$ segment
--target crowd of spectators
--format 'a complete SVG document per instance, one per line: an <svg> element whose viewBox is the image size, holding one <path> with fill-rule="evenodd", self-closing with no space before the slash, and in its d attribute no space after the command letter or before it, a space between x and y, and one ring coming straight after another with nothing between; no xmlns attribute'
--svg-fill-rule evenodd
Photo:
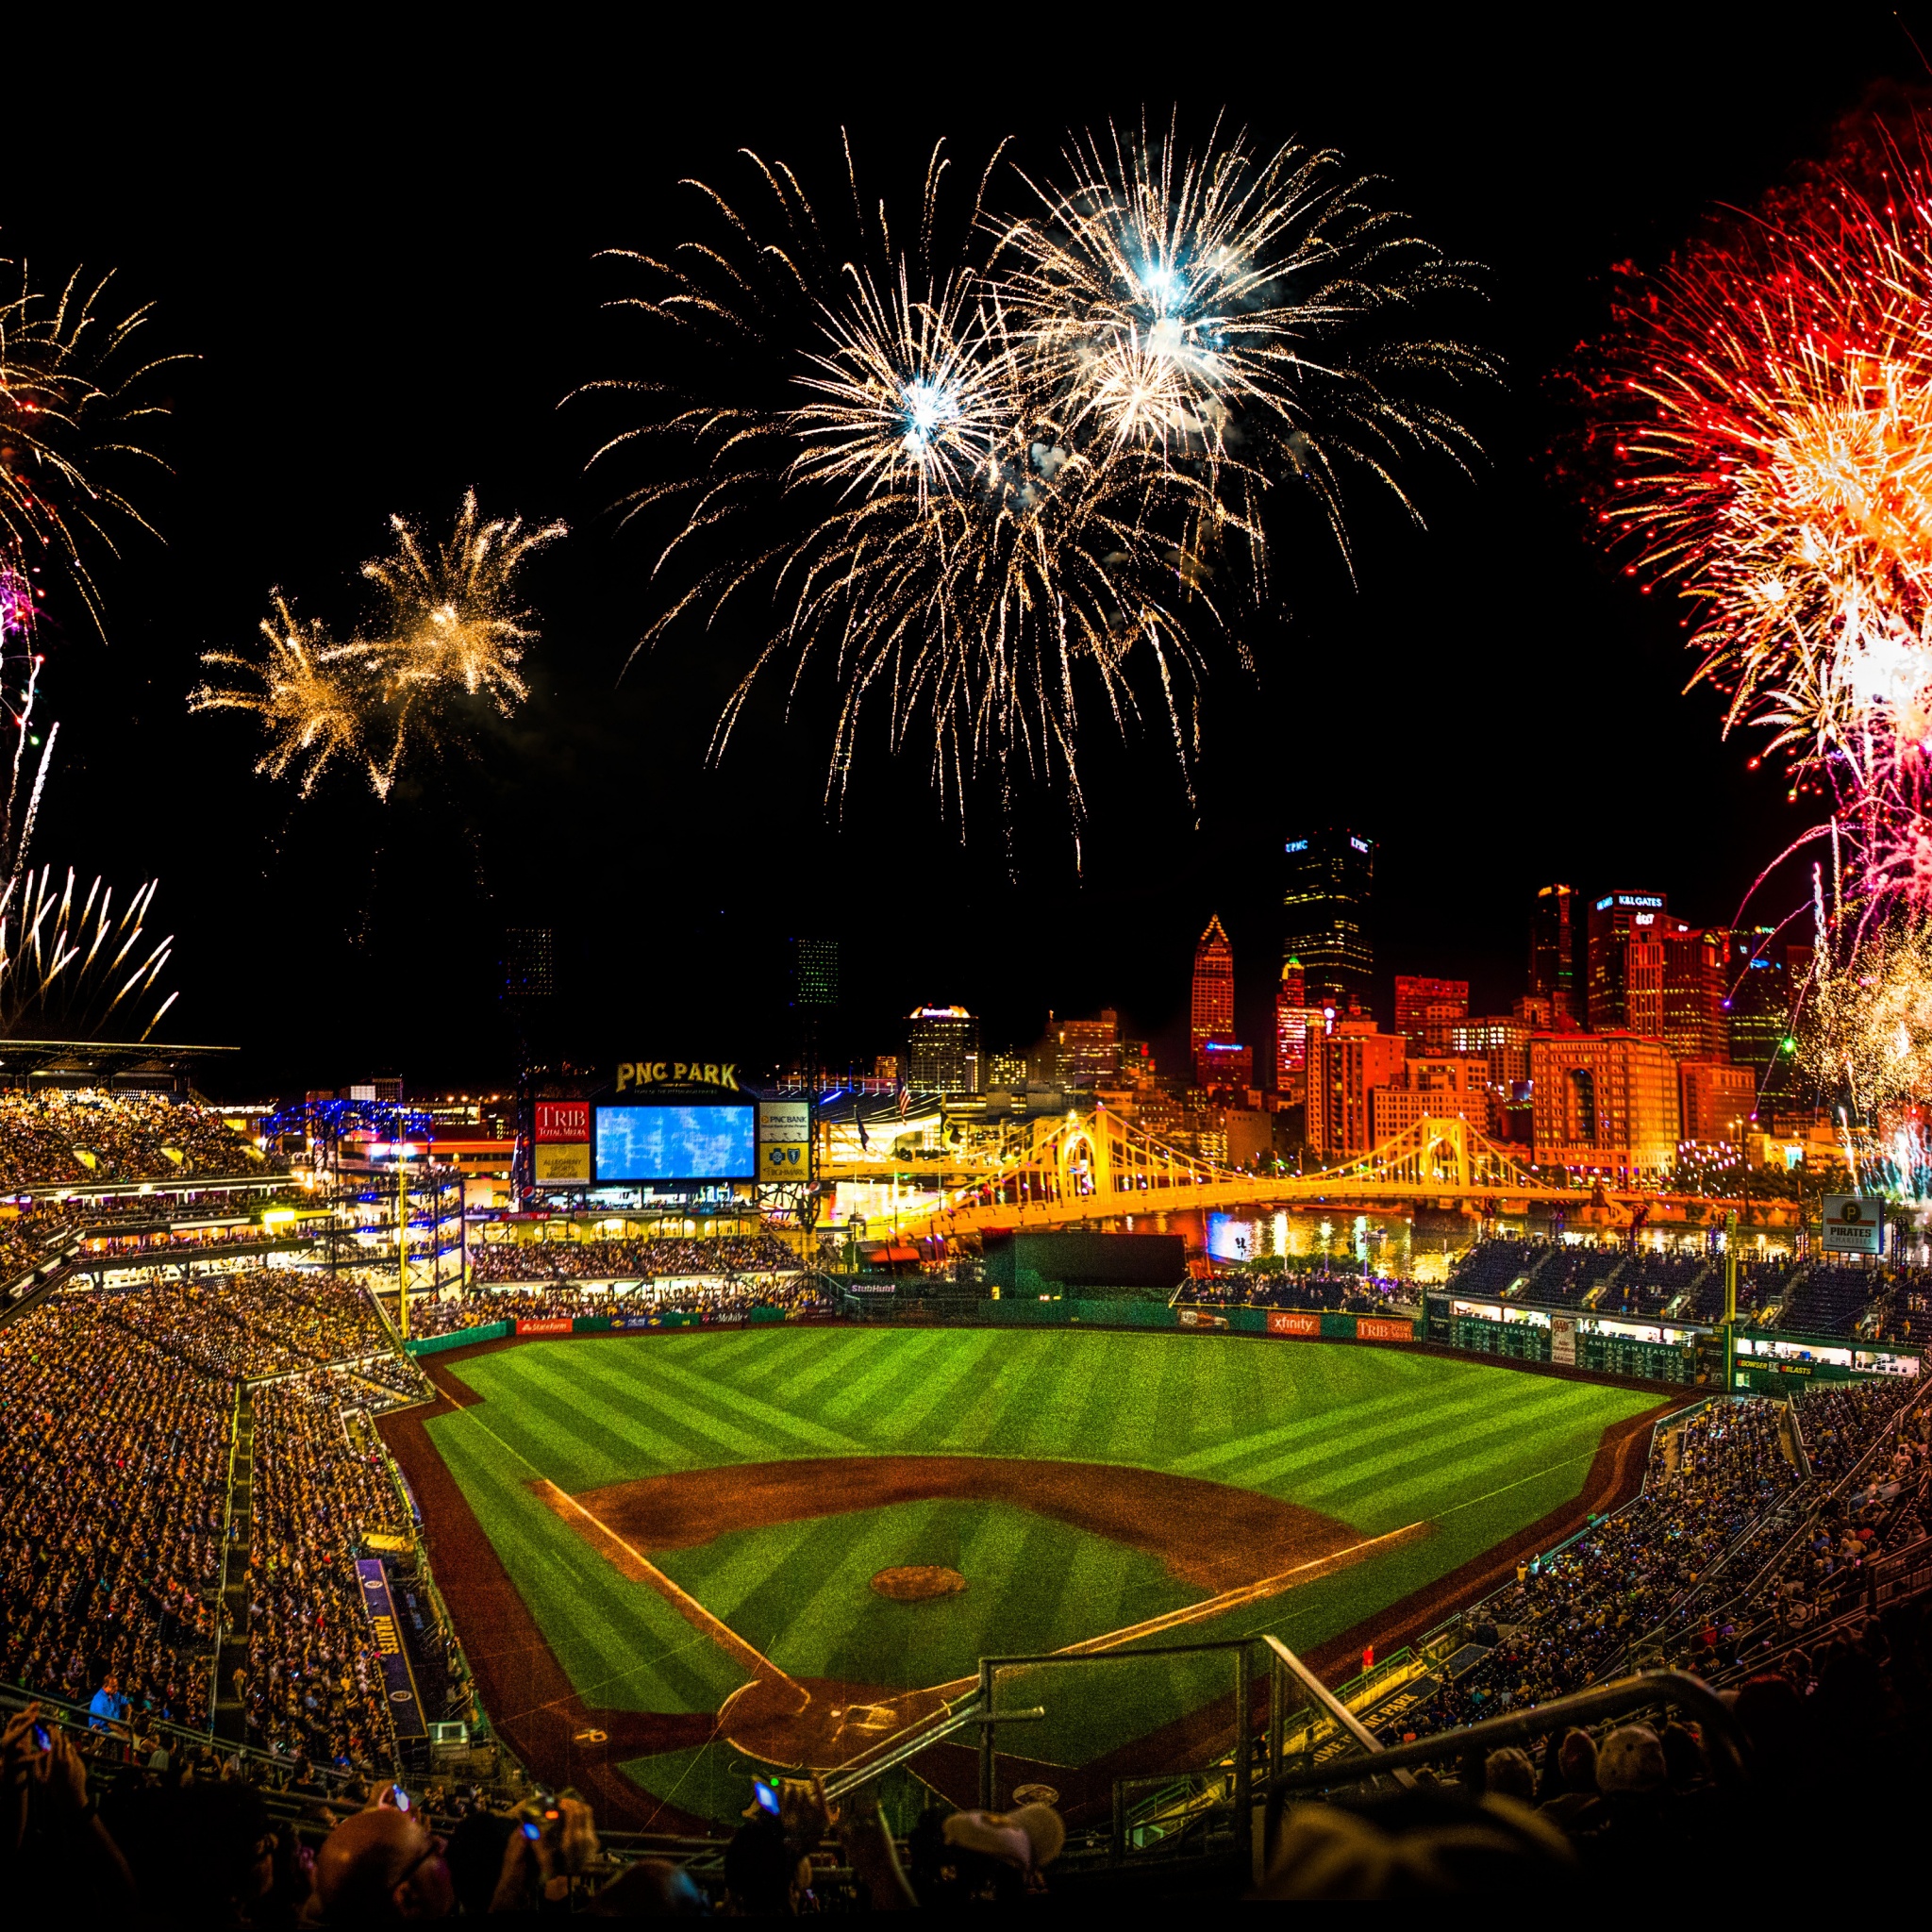
<svg viewBox="0 0 1932 1932"><path fill-rule="evenodd" d="M218 1115L202 1107L153 1093L60 1090L0 1092L0 1191L112 1179L159 1180L190 1174L233 1174L266 1165L262 1156L238 1139Z"/></svg>
<svg viewBox="0 0 1932 1932"><path fill-rule="evenodd" d="M1799 1478L1785 1435L1786 1405L1764 1397L1707 1404L1677 1429L1658 1434L1642 1494L1545 1558L1521 1567L1517 1580L1487 1602L1480 1614L1493 1644L1489 1658L1442 1692L1438 1707L1443 1723L1462 1722L1516 1706L1547 1701L1602 1678L1639 1638L1663 1624L1681 1597Z"/></svg>
<svg viewBox="0 0 1932 1932"><path fill-rule="evenodd" d="M131 1266L145 1261L170 1261L206 1250L249 1245L273 1247L278 1239L286 1243L287 1236L278 1237L258 1223L242 1223L223 1226L147 1228L136 1233L90 1233L80 1245L83 1259L125 1259Z"/></svg>
<svg viewBox="0 0 1932 1932"><path fill-rule="evenodd" d="M14 1280L39 1266L74 1228L74 1219L59 1204L49 1204L44 1211L19 1214L0 1223L0 1284Z"/></svg>
<svg viewBox="0 0 1932 1932"><path fill-rule="evenodd" d="M1219 1275L1210 1280L1188 1283L1180 1297L1180 1306L1241 1307L1372 1314L1407 1313L1414 1296L1411 1285L1398 1280L1364 1275L1357 1272L1310 1268L1276 1274L1243 1273Z"/></svg>
<svg viewBox="0 0 1932 1932"><path fill-rule="evenodd" d="M220 1585L231 1396L228 1387L143 1331L108 1321L98 1296L62 1296L28 1310L0 1330L0 1553L5 1568L0 1678L82 1700L110 1678L134 1710L204 1724L209 1707L207 1654L215 1635L213 1594Z"/></svg>
<svg viewBox="0 0 1932 1932"><path fill-rule="evenodd" d="M1796 1412L1811 1474L1820 1479L1834 1484L1870 1451L1883 1424L1918 1391L1917 1377L1832 1385L1821 1384L1806 1389L1796 1399Z"/></svg>
<svg viewBox="0 0 1932 1932"><path fill-rule="evenodd" d="M830 1313L838 1307L835 1297L811 1277L796 1274L738 1283L690 1283L676 1288L580 1289L560 1282L539 1288L483 1288L411 1299L408 1320L411 1338L426 1338L518 1319L545 1320L596 1316L651 1317L673 1312L720 1318L742 1316L758 1307L779 1307L795 1314Z"/></svg>
<svg viewBox="0 0 1932 1932"><path fill-rule="evenodd" d="M367 1293L358 1286L320 1274L271 1269L252 1269L99 1291L103 1320L146 1336L169 1352L215 1376L251 1378L391 1352L390 1340Z"/></svg>
<svg viewBox="0 0 1932 1932"><path fill-rule="evenodd" d="M668 1277L797 1272L797 1254L775 1235L760 1234L702 1238L670 1237L634 1237L541 1242L484 1241L474 1244L470 1253L476 1280L492 1282L559 1280L655 1280Z"/></svg>
<svg viewBox="0 0 1932 1932"><path fill-rule="evenodd" d="M354 1562L368 1533L406 1534L408 1517L375 1449L352 1442L341 1410L347 1389L326 1371L268 1384L253 1394L253 1490L248 1576L247 1665L234 1688L245 1710L250 1740L282 1757L367 1772L395 1759L387 1719L382 1671Z"/></svg>

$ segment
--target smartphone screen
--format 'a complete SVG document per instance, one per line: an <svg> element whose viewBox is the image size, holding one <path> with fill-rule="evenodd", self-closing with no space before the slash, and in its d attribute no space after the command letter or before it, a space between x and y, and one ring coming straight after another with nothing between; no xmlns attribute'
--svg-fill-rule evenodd
<svg viewBox="0 0 1932 1932"><path fill-rule="evenodd" d="M758 1803L762 1809L774 1816L780 1812L780 1805L775 1788L762 1780L755 1780L755 1791Z"/></svg>

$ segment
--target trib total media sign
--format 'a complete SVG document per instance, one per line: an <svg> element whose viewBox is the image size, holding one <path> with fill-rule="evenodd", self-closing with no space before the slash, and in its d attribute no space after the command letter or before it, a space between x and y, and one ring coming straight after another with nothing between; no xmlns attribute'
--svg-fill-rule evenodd
<svg viewBox="0 0 1932 1932"><path fill-rule="evenodd" d="M533 1131L534 1180L539 1184L590 1183L591 1175L591 1108L588 1101L567 1100L536 1102Z"/></svg>

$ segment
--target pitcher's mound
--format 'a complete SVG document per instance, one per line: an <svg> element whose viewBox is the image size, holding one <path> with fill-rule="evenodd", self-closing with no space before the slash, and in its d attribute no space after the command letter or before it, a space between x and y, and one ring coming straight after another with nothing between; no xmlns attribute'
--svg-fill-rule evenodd
<svg viewBox="0 0 1932 1932"><path fill-rule="evenodd" d="M870 1587L875 1592L894 1602L912 1602L945 1597L964 1591L967 1587L966 1579L957 1571L943 1566L915 1565L887 1568L873 1576Z"/></svg>

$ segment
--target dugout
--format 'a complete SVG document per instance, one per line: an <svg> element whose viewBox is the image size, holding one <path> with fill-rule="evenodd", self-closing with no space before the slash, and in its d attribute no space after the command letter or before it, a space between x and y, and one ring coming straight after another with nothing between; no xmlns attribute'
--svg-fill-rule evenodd
<svg viewBox="0 0 1932 1932"><path fill-rule="evenodd" d="M984 1280L1003 1296L1074 1295L1086 1298L1168 1299L1186 1275L1186 1242L1181 1235L1069 1232L990 1232L983 1241Z"/></svg>

